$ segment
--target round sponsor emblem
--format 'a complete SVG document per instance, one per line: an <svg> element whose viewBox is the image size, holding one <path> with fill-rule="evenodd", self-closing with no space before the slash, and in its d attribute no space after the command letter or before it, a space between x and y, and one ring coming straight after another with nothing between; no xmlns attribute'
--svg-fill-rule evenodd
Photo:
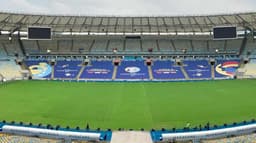
<svg viewBox="0 0 256 143"><path fill-rule="evenodd" d="M234 76L236 71L239 66L239 62L235 61L227 61L223 63L218 65L217 65L215 69L219 74L227 76L232 76L230 77Z"/></svg>
<svg viewBox="0 0 256 143"><path fill-rule="evenodd" d="M51 74L51 70L52 70L51 66L45 62L41 62L36 65L33 65L29 66L30 72L31 72L33 77L40 78L46 77L47 76Z"/></svg>
<svg viewBox="0 0 256 143"><path fill-rule="evenodd" d="M70 75L71 77L71 73L66 73L65 76L69 77Z"/></svg>
<svg viewBox="0 0 256 143"><path fill-rule="evenodd" d="M129 67L125 68L125 71L129 73L136 73L140 71L140 68L138 67Z"/></svg>
<svg viewBox="0 0 256 143"><path fill-rule="evenodd" d="M196 74L197 77L201 77L202 75L202 73L196 73Z"/></svg>

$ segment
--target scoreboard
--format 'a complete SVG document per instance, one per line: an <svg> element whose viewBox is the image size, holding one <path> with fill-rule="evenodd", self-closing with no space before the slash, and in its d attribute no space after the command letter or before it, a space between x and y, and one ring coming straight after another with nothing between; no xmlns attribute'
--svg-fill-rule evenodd
<svg viewBox="0 0 256 143"><path fill-rule="evenodd" d="M233 26L224 26L222 27L214 27L213 29L213 33L214 39L220 40L225 39L233 39L237 38L237 28Z"/></svg>
<svg viewBox="0 0 256 143"><path fill-rule="evenodd" d="M28 27L28 39L35 40L51 40L51 28L49 27Z"/></svg>

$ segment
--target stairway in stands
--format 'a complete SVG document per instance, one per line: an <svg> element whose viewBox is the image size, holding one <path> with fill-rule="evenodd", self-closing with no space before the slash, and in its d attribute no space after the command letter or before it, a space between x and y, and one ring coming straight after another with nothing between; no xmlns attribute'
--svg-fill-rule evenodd
<svg viewBox="0 0 256 143"><path fill-rule="evenodd" d="M0 142L3 143L9 143L11 139L9 135L4 134L0 134Z"/></svg>
<svg viewBox="0 0 256 143"><path fill-rule="evenodd" d="M110 143L153 143L151 136L149 132L137 131L114 131L112 134L112 138Z"/></svg>
<svg viewBox="0 0 256 143"><path fill-rule="evenodd" d="M29 69L25 62L23 61L24 60L20 61L20 65L19 63L16 64L19 64L22 70L29 70ZM17 60L17 62L18 62L18 61Z"/></svg>
<svg viewBox="0 0 256 143"><path fill-rule="evenodd" d="M49 64L51 65L52 71L51 75L51 79L54 79L54 70L55 66L57 63L57 62L56 60L52 66L52 63L50 61Z"/></svg>
<svg viewBox="0 0 256 143"><path fill-rule="evenodd" d="M86 67L86 65L82 65L82 67L79 72L76 78L78 80L79 80L81 75Z"/></svg>
<svg viewBox="0 0 256 143"><path fill-rule="evenodd" d="M150 79L151 80L153 80L153 76L152 67L150 66L148 66L148 71Z"/></svg>
<svg viewBox="0 0 256 143"><path fill-rule="evenodd" d="M52 68L51 71L52 69L51 74L51 79L54 79L54 71L55 65L51 65ZM55 64L56 64L56 63L55 62Z"/></svg>
<svg viewBox="0 0 256 143"><path fill-rule="evenodd" d="M114 66L113 75L112 76L112 80L115 80L116 79L116 75L118 66Z"/></svg>
<svg viewBox="0 0 256 143"><path fill-rule="evenodd" d="M189 80L190 79L188 75L183 66L184 65L180 66L182 72L185 77L186 80Z"/></svg>
<svg viewBox="0 0 256 143"><path fill-rule="evenodd" d="M211 65L211 76L213 80L215 77L215 66L213 65Z"/></svg>

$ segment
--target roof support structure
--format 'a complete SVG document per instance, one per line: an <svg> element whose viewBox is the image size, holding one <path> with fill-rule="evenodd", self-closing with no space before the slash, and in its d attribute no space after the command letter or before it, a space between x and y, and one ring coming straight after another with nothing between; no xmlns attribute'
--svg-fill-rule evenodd
<svg viewBox="0 0 256 143"><path fill-rule="evenodd" d="M251 32L255 27L253 25L248 22L238 14L236 16L242 20L242 23L244 27L249 29Z"/></svg>
<svg viewBox="0 0 256 143"><path fill-rule="evenodd" d="M179 33L184 33L207 32L212 31L212 27L216 26L231 25L236 25L239 30L251 30L256 29L256 13L250 13L230 14L202 16L174 16L166 17L168 16L150 17L102 17L92 16L69 16L47 15L42 15L7 13L0 13L0 29L3 31L9 31L15 27L20 26L20 31L26 31L26 27L30 25L42 26L43 27L47 26L52 27L54 32L69 32L71 28L73 32L82 33L115 33L136 33L140 34L147 33L163 33L170 34L170 32L175 32L177 36Z"/></svg>
<svg viewBox="0 0 256 143"><path fill-rule="evenodd" d="M180 19L180 17L177 17L177 18L179 22L180 27L184 30L183 31L184 33L186 29L185 28L183 24Z"/></svg>
<svg viewBox="0 0 256 143"><path fill-rule="evenodd" d="M87 20L87 17L85 17L83 21L83 23L80 27L79 33L80 32L81 33L83 28L85 27L85 24Z"/></svg>

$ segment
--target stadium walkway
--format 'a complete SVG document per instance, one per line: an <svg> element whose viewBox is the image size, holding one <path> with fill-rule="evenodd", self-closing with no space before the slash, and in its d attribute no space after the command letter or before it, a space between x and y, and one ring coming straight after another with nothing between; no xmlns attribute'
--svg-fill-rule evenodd
<svg viewBox="0 0 256 143"><path fill-rule="evenodd" d="M153 143L152 138L151 140L151 136L149 132L135 131L116 131L112 133L112 136L111 143Z"/></svg>

